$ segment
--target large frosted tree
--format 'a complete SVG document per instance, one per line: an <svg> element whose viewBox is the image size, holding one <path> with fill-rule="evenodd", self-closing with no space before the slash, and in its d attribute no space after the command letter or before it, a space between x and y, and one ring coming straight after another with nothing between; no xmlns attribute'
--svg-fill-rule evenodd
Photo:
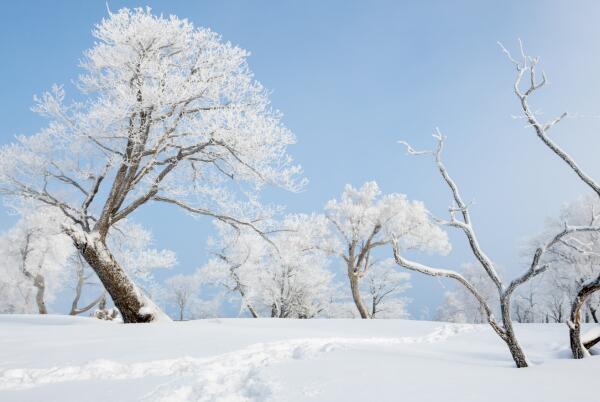
<svg viewBox="0 0 600 402"><path fill-rule="evenodd" d="M60 211L68 219L62 228L98 276L126 322L146 322L166 317L134 283L114 256L106 240L113 227L149 202L178 206L193 214L209 216L232 225L251 227L256 217L240 213L249 209L240 204L255 203L254 193L264 184L274 184L293 190L303 184L294 180L299 171L285 151L295 137L280 123L280 115L270 108L267 92L253 77L246 62L247 52L222 40L216 33L204 28L195 28L191 22L175 17L154 16L148 9L122 9L101 21L92 31L96 42L84 55L81 65L84 71L75 82L82 95L83 101L65 103L65 91L59 85L38 98L34 110L49 119L49 124L37 134L17 137L17 141L0 149L0 190L4 196L32 200Z"/></svg>

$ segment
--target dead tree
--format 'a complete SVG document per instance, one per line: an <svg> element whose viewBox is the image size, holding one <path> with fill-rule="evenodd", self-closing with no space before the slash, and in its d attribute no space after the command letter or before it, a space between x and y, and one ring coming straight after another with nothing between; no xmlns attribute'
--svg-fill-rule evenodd
<svg viewBox="0 0 600 402"><path fill-rule="evenodd" d="M565 162L581 181L600 197L600 185L579 166L574 159L548 136L548 131L556 124L566 117L567 113L563 113L558 117L548 122L540 122L528 103L530 95L545 85L547 81L546 76L542 71L542 79L536 82L536 67L540 58L526 56L521 43L521 61L515 60L503 46L502 48L509 59L515 66L517 70L517 76L514 87L515 94L519 100L523 114L529 124L534 130L538 138L556 155ZM580 333L581 315L581 309L589 296L600 289L600 275L596 279L583 284L579 289L576 297L572 304L570 317L568 324L570 331L570 341L573 355L576 359L585 357L588 353L582 342ZM520 89L521 82L526 73L529 77L530 84L526 92Z"/></svg>
<svg viewBox="0 0 600 402"><path fill-rule="evenodd" d="M439 172L452 193L454 204L449 210L450 214L450 221L440 221L440 224L456 228L464 233L474 255L497 288L500 304L501 322L497 321L490 307L474 286L456 271L435 268L405 259L396 243L393 244L396 263L403 267L432 276L441 276L453 279L462 284L478 300L486 314L489 323L497 334L507 345L517 367L527 367L529 363L515 335L510 314L511 296L518 287L546 270L548 266L541 262L545 253L557 244L566 242L571 235L583 232L599 232L600 226L570 226L565 223L564 229L553 237L550 241L535 250L529 269L525 273L506 284L501 280L493 263L480 246L471 219L468 206L462 199L457 185L446 170L441 157L444 141L442 134L436 129L435 137L438 143L437 149L433 151L415 151L409 144L402 142L407 148L409 155L433 155ZM548 122L542 123L537 120L528 103L529 96L547 83L546 75L542 73L541 81L536 76L536 67L540 59L526 56L521 45L522 61L516 61L506 49L501 47L511 62L516 66L517 74L514 85L514 91L519 100L524 116L542 142L569 165L574 172L600 196L600 187L587 175L581 170L571 157L567 154L547 136L547 131L566 116L566 113ZM577 339L578 344L581 344L579 333L575 333L576 323L569 323L571 330L571 337ZM529 84L526 90L521 90L521 82L527 72ZM573 308L576 313L572 318L579 326L579 308ZM584 300L574 302L578 306L582 305Z"/></svg>

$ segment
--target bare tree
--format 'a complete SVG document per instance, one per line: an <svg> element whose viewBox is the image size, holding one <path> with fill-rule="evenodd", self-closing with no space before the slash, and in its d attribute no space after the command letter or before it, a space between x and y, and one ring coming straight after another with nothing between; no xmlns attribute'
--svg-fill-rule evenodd
<svg viewBox="0 0 600 402"><path fill-rule="evenodd" d="M473 254L497 289L499 298L501 317L501 322L497 321L490 306L482 294L463 276L456 270L439 269L421 264L407 259L402 256L400 247L395 241L393 244L394 254L397 264L405 268L432 276L440 276L454 279L463 285L479 302L484 312L488 322L496 333L507 345L517 367L527 367L529 363L515 335L510 314L510 299L515 289L521 284L544 271L547 267L538 265L539 257L534 258L528 271L505 286L500 277L493 263L480 246L472 222L468 206L463 200L457 185L447 171L442 161L442 154L444 138L437 129L435 136L438 144L435 151L415 151L408 143L402 142L407 148L409 154L418 155L433 155L438 169L445 182L451 190L455 205L449 208L450 221L439 221L440 224L456 228L463 232L467 239ZM462 219L458 218L458 213ZM540 254L544 251L540 249Z"/></svg>
<svg viewBox="0 0 600 402"><path fill-rule="evenodd" d="M565 223L564 228L547 242L537 247L527 271L507 284L503 283L493 263L480 246L472 223L468 207L461 197L458 187L447 171L441 158L444 141L442 134L436 129L435 137L438 143L437 149L433 151L415 151L409 144L402 142L407 148L409 155L433 155L439 172L451 191L455 204L449 209L450 221L440 221L441 224L459 229L465 234L472 252L497 288L500 303L501 323L496 320L489 305L474 286L456 271L434 268L404 258L398 245L394 243L394 252L397 263L406 268L433 276L442 276L454 279L467 288L479 302L486 313L488 322L501 339L506 343L517 367L527 367L529 363L515 335L511 318L511 297L519 286L545 271L549 267L541 262L544 255L555 246L564 243L572 235L587 232L600 232L599 226L571 226ZM547 131L566 116L566 113L548 122L540 123L530 108L528 101L530 95L545 85L547 80L544 73L540 81L536 75L536 67L540 59L526 56L521 44L522 61L518 61L502 46L504 52L517 69L517 73L514 85L514 91L519 100L524 116L542 142L569 165L574 172L600 196L600 189L594 181L580 169L573 159L551 140L547 135ZM575 301L570 325L572 338L576 338L578 343L577 347L585 348L581 343L579 335L579 321L578 310L574 307L582 304ZM525 74L529 76L527 89L521 90L521 83Z"/></svg>
<svg viewBox="0 0 600 402"><path fill-rule="evenodd" d="M556 155L566 163L569 167L594 193L600 197L600 185L579 166L574 159L548 136L548 131L568 114L563 112L559 117L547 122L540 122L529 104L529 96L542 87L547 83L546 75L542 72L542 80L536 81L536 68L540 58L527 56L523 50L522 44L520 42L521 60L517 62L503 46L502 48L509 59L517 69L517 75L514 87L514 92L520 102L523 114L529 124L534 130L538 138ZM575 299L572 304L570 318L568 322L570 333L570 340L573 357L577 359L584 357L589 354L581 339L580 328L581 307L592 294L600 289L600 273L597 278L583 284L580 288ZM520 88L521 81L526 73L529 77L529 86L524 92ZM589 226L585 232L596 232L600 230L597 226ZM567 230L567 224L564 229Z"/></svg>

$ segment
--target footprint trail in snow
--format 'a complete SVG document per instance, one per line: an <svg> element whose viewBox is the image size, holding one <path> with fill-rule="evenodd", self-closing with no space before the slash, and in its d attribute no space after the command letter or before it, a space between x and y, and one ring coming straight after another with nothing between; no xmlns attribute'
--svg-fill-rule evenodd
<svg viewBox="0 0 600 402"><path fill-rule="evenodd" d="M136 379L152 376L163 377L173 377L173 380L165 383L143 398L144 401L244 401L267 400L271 394L275 385L261 378L260 370L270 365L295 359L316 358L321 354L335 350L366 346L390 346L403 344L434 343L443 341L456 334L473 331L476 326L449 324L438 328L428 335L417 337L385 337L351 338L342 337L308 338L254 344L239 350L207 358L196 358L188 357L127 364L101 359L79 366L67 366L44 369L7 369L0 373L0 390L17 390L70 381Z"/></svg>

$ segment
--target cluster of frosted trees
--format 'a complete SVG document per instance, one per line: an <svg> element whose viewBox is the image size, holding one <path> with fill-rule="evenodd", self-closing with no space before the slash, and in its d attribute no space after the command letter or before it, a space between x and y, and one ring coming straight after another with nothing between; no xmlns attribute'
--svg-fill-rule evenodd
<svg viewBox="0 0 600 402"><path fill-rule="evenodd" d="M222 223L217 224L219 239L212 242L212 258L187 282L221 287L229 300L234 300L253 317L307 318L318 317L351 317L358 315L363 318L392 317L400 318L406 316L406 301L401 295L409 286L407 272L396 272L392 258L382 259L373 254L374 250L390 244L394 233L402 234L403 244L408 248L446 251L449 247L445 234L436 226L431 224L422 204L408 201L405 196L398 194L382 196L376 183L368 182L358 189L348 185L339 200L332 200L326 204L324 214L289 214L277 223L265 223L261 233L269 233L267 239L251 230L241 230ZM344 267L343 273L330 269L331 265ZM347 276L347 280L336 280L336 273ZM180 313L184 303L179 303Z"/></svg>
<svg viewBox="0 0 600 402"><path fill-rule="evenodd" d="M453 201L446 219L434 218L421 202L412 201L402 194L382 194L374 181L357 188L347 185L340 197L326 203L321 213L285 215L280 209L259 203L260 190L267 185L298 192L306 183L286 149L296 141L269 103L268 93L254 78L247 65L245 51L222 40L217 34L173 16L158 17L143 9L122 9L103 20L93 31L97 43L85 53L77 86L85 100L67 103L64 89L57 86L36 99L35 111L48 118L50 124L32 136L18 136L15 143L0 148L0 194L21 219L4 235L0 245L0 307L8 312L47 312L46 302L62 292L72 296L70 314L80 314L100 305L100 317L115 316L105 308L110 300L127 324L169 319L155 301L169 301L180 318L213 314L226 303L253 317L400 317L406 314L402 292L408 287L408 271L452 279L459 286L448 294L439 314L445 320L487 322L508 348L518 368L529 364L513 328L513 317L521 321L567 321L574 358L585 357L597 339L582 339L580 322L597 317L600 276L595 263L598 253L597 199L590 198L567 207L559 220L548 224L547 231L531 242L527 267L521 275L507 282L479 243L468 206L442 159L445 137L436 130L436 148L420 152L403 142L409 154L432 157ZM192 275L174 275L159 288L151 272L175 265L175 256L171 251L153 249L151 233L133 221L137 212L150 204L179 209L214 221L216 234L209 244L211 259ZM502 47L517 73L513 88L525 120L541 142L599 197L600 186L547 135L566 114L546 122L540 121L529 104L530 97L546 84L546 75L537 73L538 60L521 53L518 60ZM424 252L445 254L450 251L446 228L462 232L475 260L459 270L433 267L406 257Z"/></svg>

